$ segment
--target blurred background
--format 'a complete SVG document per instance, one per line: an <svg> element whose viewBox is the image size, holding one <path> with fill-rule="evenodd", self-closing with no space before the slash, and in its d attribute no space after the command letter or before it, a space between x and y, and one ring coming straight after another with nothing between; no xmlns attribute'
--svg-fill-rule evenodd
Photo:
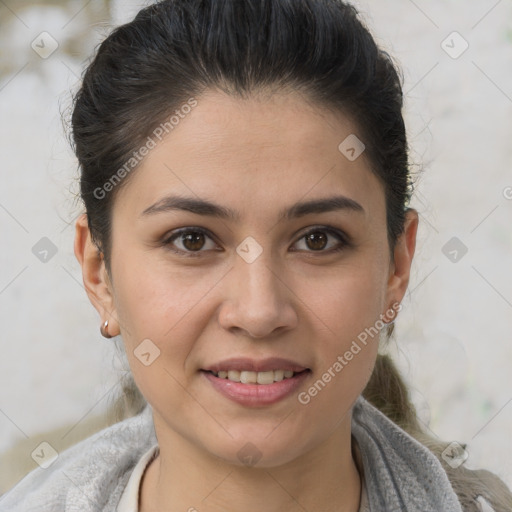
<svg viewBox="0 0 512 512"><path fill-rule="evenodd" d="M376 38L403 69L412 170L416 178L416 194L411 204L420 212L420 227L411 283L396 324L396 340L388 347L409 384L422 421L441 440L466 443L468 468L489 468L512 487L512 6L511 0L353 0ZM80 267L73 253L74 221L82 210L77 198L77 166L66 136L66 121L79 78L96 45L118 24L130 20L146 2L131 0L86 0L52 1L0 0L0 236L0 321L3 328L0 363L0 495L37 465L32 454L46 441L58 452L109 423L109 412L126 365L112 344L99 335L100 320L83 287Z"/></svg>

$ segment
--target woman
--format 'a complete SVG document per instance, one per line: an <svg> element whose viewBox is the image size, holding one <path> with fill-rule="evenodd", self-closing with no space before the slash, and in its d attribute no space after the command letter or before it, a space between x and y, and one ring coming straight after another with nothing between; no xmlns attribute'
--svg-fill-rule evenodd
<svg viewBox="0 0 512 512"><path fill-rule="evenodd" d="M389 358L377 354L390 335L408 285L418 223L417 211L407 206L412 192L399 75L390 57L379 49L351 6L335 0L167 0L143 9L132 22L118 28L102 43L76 97L72 120L75 148L81 169L81 194L86 210L76 223L75 249L89 298L101 317L101 332L107 339L121 334L135 383L145 400L138 415L113 425L61 454L51 467L32 472L0 502L0 510L208 511L255 510L360 511L481 511L480 495L497 511L512 510L512 496L504 484L490 472L464 469L464 447L433 441L421 428L403 382Z"/></svg>

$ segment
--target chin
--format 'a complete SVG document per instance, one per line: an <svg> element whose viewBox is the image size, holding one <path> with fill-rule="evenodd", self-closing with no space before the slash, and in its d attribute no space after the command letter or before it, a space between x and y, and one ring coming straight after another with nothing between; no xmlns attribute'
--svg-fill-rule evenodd
<svg viewBox="0 0 512 512"><path fill-rule="evenodd" d="M231 439L222 446L217 445L215 446L207 447L212 455L231 465L250 468L272 468L284 465L293 461L307 450L305 446L301 451L298 441L290 437L271 439L266 430L264 434L250 437L246 435Z"/></svg>

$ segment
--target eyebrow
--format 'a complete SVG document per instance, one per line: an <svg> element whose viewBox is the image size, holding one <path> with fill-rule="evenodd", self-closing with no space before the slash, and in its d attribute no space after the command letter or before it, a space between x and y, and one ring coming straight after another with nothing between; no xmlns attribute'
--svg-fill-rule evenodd
<svg viewBox="0 0 512 512"><path fill-rule="evenodd" d="M139 216L142 217L164 212L175 211L187 211L198 215L215 217L235 222L240 220L240 214L235 210L214 203L209 201L191 197L173 196L168 196L163 198L151 206L145 209ZM336 195L336 196L296 203L290 207L282 210L278 216L279 221L297 218L311 214L315 214L344 210L365 213L365 211L361 204L350 198L342 195Z"/></svg>

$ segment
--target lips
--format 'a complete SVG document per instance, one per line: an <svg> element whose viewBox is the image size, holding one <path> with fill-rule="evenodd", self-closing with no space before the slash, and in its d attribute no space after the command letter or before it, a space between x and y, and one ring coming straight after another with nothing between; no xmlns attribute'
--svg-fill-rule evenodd
<svg viewBox="0 0 512 512"><path fill-rule="evenodd" d="M305 381L312 373L310 369L295 361L277 357L258 360L240 357L224 360L204 368L199 371L215 390L228 399L246 407L259 407L268 406L291 396Z"/></svg>
<svg viewBox="0 0 512 512"><path fill-rule="evenodd" d="M311 373L309 369L298 373L294 373L292 377L269 383L245 383L232 381L226 378L217 377L213 372L203 370L201 373L204 379L217 391L226 398L243 406L250 407L262 407L271 405L292 396L303 384L309 377Z"/></svg>

